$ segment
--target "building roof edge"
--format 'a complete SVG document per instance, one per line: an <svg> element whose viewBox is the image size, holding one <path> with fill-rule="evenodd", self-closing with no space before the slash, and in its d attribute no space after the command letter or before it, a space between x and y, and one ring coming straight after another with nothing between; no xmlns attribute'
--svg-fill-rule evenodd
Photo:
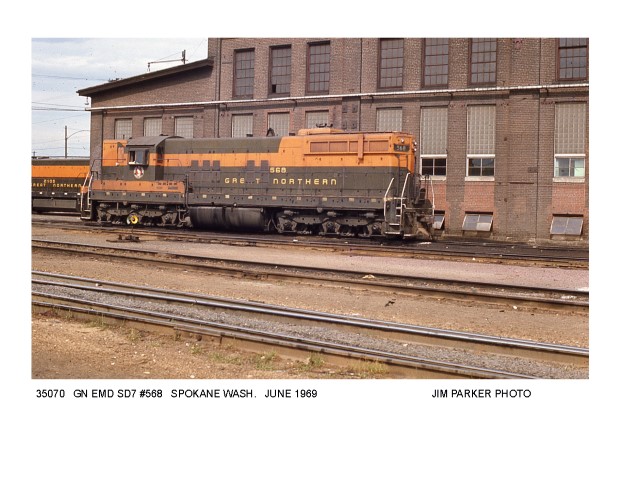
<svg viewBox="0 0 619 480"><path fill-rule="evenodd" d="M173 67L146 73L118 80L110 81L106 83L93 86L78 90L77 93L81 96L90 96L104 92L151 80L207 67L213 67L214 63L214 59L209 58Z"/></svg>

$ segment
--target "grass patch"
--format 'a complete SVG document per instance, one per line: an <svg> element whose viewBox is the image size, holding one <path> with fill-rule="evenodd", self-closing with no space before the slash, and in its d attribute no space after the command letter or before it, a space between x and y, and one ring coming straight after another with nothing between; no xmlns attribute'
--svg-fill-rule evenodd
<svg viewBox="0 0 619 480"><path fill-rule="evenodd" d="M127 337L130 342L135 343L141 340L142 336L140 331L136 329L132 328L128 331Z"/></svg>
<svg viewBox="0 0 619 480"><path fill-rule="evenodd" d="M383 376L388 373L388 368L383 364L379 362L373 361L365 361L354 364L352 367L352 372L358 375L362 378L371 378Z"/></svg>
<svg viewBox="0 0 619 480"><path fill-rule="evenodd" d="M323 356L321 354L313 352L307 360L300 368L301 371L311 371L315 370L320 369L325 365L325 361Z"/></svg>
<svg viewBox="0 0 619 480"><path fill-rule="evenodd" d="M276 353L272 351L271 352L267 352L260 354L254 355L253 362L256 369L261 370L273 370L274 366L273 365L274 361L276 358Z"/></svg>
<svg viewBox="0 0 619 480"><path fill-rule="evenodd" d="M96 318L86 323L86 326L92 328L98 328L102 330L105 330L109 328L109 324L106 323L103 318Z"/></svg>
<svg viewBox="0 0 619 480"><path fill-rule="evenodd" d="M243 365L243 360L239 353L232 352L228 352L219 350L209 353L208 358L213 362L222 364L239 365Z"/></svg>
<svg viewBox="0 0 619 480"><path fill-rule="evenodd" d="M191 349L190 350L192 355L198 355L204 353L204 347L196 343L195 343L191 345Z"/></svg>

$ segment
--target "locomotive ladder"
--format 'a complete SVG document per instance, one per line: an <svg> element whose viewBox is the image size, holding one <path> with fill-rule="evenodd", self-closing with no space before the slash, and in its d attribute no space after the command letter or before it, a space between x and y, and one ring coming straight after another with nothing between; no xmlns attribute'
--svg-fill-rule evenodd
<svg viewBox="0 0 619 480"><path fill-rule="evenodd" d="M397 231L387 231L386 234L401 234L402 226L403 213L406 208L405 199L406 201L406 190L408 181L410 176L410 172L407 172L401 194L400 196L393 197L389 197L395 178L392 178L384 196L384 217L389 226L397 228ZM395 208L387 208L394 204Z"/></svg>
<svg viewBox="0 0 619 480"><path fill-rule="evenodd" d="M91 210L92 206L91 204L90 193L93 177L92 172L89 171L88 175L86 177L82 186L80 200L80 218L86 220L91 219Z"/></svg>

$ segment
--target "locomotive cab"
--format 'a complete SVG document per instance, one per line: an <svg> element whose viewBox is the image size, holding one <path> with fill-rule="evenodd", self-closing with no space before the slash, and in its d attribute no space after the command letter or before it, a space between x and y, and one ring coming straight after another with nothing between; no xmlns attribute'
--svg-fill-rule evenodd
<svg viewBox="0 0 619 480"><path fill-rule="evenodd" d="M166 139L179 137L159 135L161 136L139 137L129 139L125 147L125 152L128 156L128 165L135 166L141 166L145 167L149 165L149 161L152 154L157 158L163 154L163 145Z"/></svg>
<svg viewBox="0 0 619 480"><path fill-rule="evenodd" d="M129 151L129 160L128 164L131 165L148 166L149 150L147 149L134 149Z"/></svg>

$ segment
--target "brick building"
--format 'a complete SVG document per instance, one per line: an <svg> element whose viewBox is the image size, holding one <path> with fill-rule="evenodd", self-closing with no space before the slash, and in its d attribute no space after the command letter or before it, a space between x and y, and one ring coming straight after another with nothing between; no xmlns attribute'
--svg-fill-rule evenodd
<svg viewBox="0 0 619 480"><path fill-rule="evenodd" d="M507 240L587 245L589 236L588 157L589 52L587 39L510 39L330 38L326 39L276 38L210 38L208 59L83 89L77 93L91 98L91 159L96 168L104 139L169 134L191 137L265 136L270 128L277 135L294 134L298 129L324 124L347 131L383 131L400 130L413 133L417 139L419 171L432 177L437 226L445 236L471 236Z"/></svg>

